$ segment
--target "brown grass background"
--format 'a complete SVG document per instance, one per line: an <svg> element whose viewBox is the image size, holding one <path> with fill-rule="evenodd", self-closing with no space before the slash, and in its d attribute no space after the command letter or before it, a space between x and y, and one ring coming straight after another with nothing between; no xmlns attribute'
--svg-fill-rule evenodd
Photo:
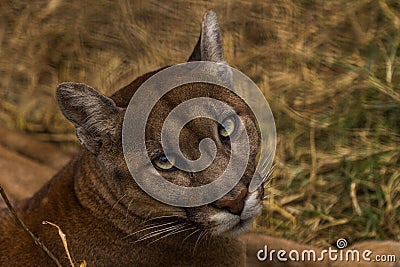
<svg viewBox="0 0 400 267"><path fill-rule="evenodd" d="M109 95L139 75L163 66L184 62L190 54L199 34L201 18L206 9L213 9L218 14L223 34L225 55L228 62L251 77L263 91L275 115L278 137L278 144L272 181L266 190L271 196L265 203L264 213L256 222L254 230L303 242L326 246L334 243L339 238L346 238L351 242L370 239L389 239L400 240L400 71L400 64L398 48L400 40L400 4L396 1L310 1L258 1L254 0L184 1L130 1L126 0L66 1L57 0L41 1L0 1L0 121L3 126L28 133L32 138L53 143L63 149L77 146L73 128L60 113L54 97L56 85L63 81L77 81L89 84Z"/></svg>

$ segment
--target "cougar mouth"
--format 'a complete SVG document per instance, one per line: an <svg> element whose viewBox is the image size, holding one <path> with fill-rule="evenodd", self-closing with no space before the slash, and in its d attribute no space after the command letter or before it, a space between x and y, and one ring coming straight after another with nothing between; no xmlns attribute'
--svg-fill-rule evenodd
<svg viewBox="0 0 400 267"><path fill-rule="evenodd" d="M254 218L260 214L262 209L262 195L261 190L256 190L246 196L244 203L244 207L241 213L237 215L225 210L220 211L210 217L210 221L213 223L213 227L210 229L213 235L224 235L235 236L249 229L252 223Z"/></svg>

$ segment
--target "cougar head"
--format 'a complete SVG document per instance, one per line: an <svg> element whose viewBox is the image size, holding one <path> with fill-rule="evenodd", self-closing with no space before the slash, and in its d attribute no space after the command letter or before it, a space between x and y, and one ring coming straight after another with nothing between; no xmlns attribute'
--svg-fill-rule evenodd
<svg viewBox="0 0 400 267"><path fill-rule="evenodd" d="M146 125L146 149L152 164L140 167L149 172L157 172L165 179L177 185L191 187L207 184L217 179L224 171L230 159L231 146L229 137L246 131L250 141L250 148L247 166L240 180L232 190L219 199L211 203L195 207L183 207L167 205L149 196L136 184L129 171L124 158L122 146L122 127L127 105L138 86L154 73L150 73L135 81L108 98L86 84L68 82L60 84L57 89L57 97L63 113L75 126L77 135L87 154L95 164L91 171L97 177L88 189L88 183L77 181L76 194L82 203L101 216L112 207L113 213L106 218L128 233L137 227L128 226L137 218L168 221L179 228L170 227L171 231L203 230L214 235L235 235L247 229L255 216L259 214L262 206L263 190L262 186L252 193L248 191L249 183L255 172L260 144L260 134L254 115L244 101L232 91L221 86L205 83L195 83L178 86L161 98L153 108ZM182 154L193 161L200 156L199 143L205 138L212 139L217 149L216 156L209 167L199 172L188 172L175 167L172 159L165 156L161 142L161 130L165 119L176 106L190 99L207 96L221 101L234 108L238 118L222 114L222 124L206 118L199 118L192 120L184 126L179 135L179 143ZM200 37L188 61L210 61L226 64L223 53L220 29L215 12L209 11L204 15ZM241 119L243 127L238 124L237 119ZM82 176L81 180L90 179ZM199 107L207 110L210 107Z"/></svg>

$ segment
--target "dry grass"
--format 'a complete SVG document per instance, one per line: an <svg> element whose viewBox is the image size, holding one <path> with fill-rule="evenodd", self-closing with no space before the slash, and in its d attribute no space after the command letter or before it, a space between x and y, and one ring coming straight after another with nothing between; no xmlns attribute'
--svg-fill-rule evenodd
<svg viewBox="0 0 400 267"><path fill-rule="evenodd" d="M160 1L44 1L2 1L0 15L0 120L3 124L26 131L39 138L56 142L63 146L74 141L72 126L61 116L54 99L54 90L57 83L68 80L85 82L107 93L113 92L140 74L167 65L185 61L197 39L201 17L206 9L214 9L219 16L223 33L226 57L231 64L250 76L260 87L269 101L276 118L278 134L278 146L272 184L267 191L274 195L266 201L264 216L257 221L257 230L292 239L325 246L343 237L353 241L369 239L400 239L400 126L400 66L398 47L400 40L400 6L397 1L271 1L265 2L253 0L205 2L172 0L165 4Z"/></svg>

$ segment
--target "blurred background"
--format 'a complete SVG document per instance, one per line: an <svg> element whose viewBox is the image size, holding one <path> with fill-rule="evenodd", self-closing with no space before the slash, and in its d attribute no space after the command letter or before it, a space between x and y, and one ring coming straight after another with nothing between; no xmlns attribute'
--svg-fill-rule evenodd
<svg viewBox="0 0 400 267"><path fill-rule="evenodd" d="M396 1L311 1L259 1L255 0L183 1L129 0L63 1L59 0L39 1L14 1L0 0L0 171L0 182L8 191L11 199L19 199L30 195L66 162L78 147L73 127L60 113L54 96L56 85L63 81L84 82L109 95L142 74L161 67L186 61L198 38L202 16L207 9L213 9L219 17L227 62L253 79L264 93L273 111L277 125L278 143L272 180L265 190L271 196L266 200L262 216L256 221L253 230L302 242L323 246L334 244L338 238L345 238L352 242L371 239L400 239L400 62L398 49L400 40L400 3Z"/></svg>

